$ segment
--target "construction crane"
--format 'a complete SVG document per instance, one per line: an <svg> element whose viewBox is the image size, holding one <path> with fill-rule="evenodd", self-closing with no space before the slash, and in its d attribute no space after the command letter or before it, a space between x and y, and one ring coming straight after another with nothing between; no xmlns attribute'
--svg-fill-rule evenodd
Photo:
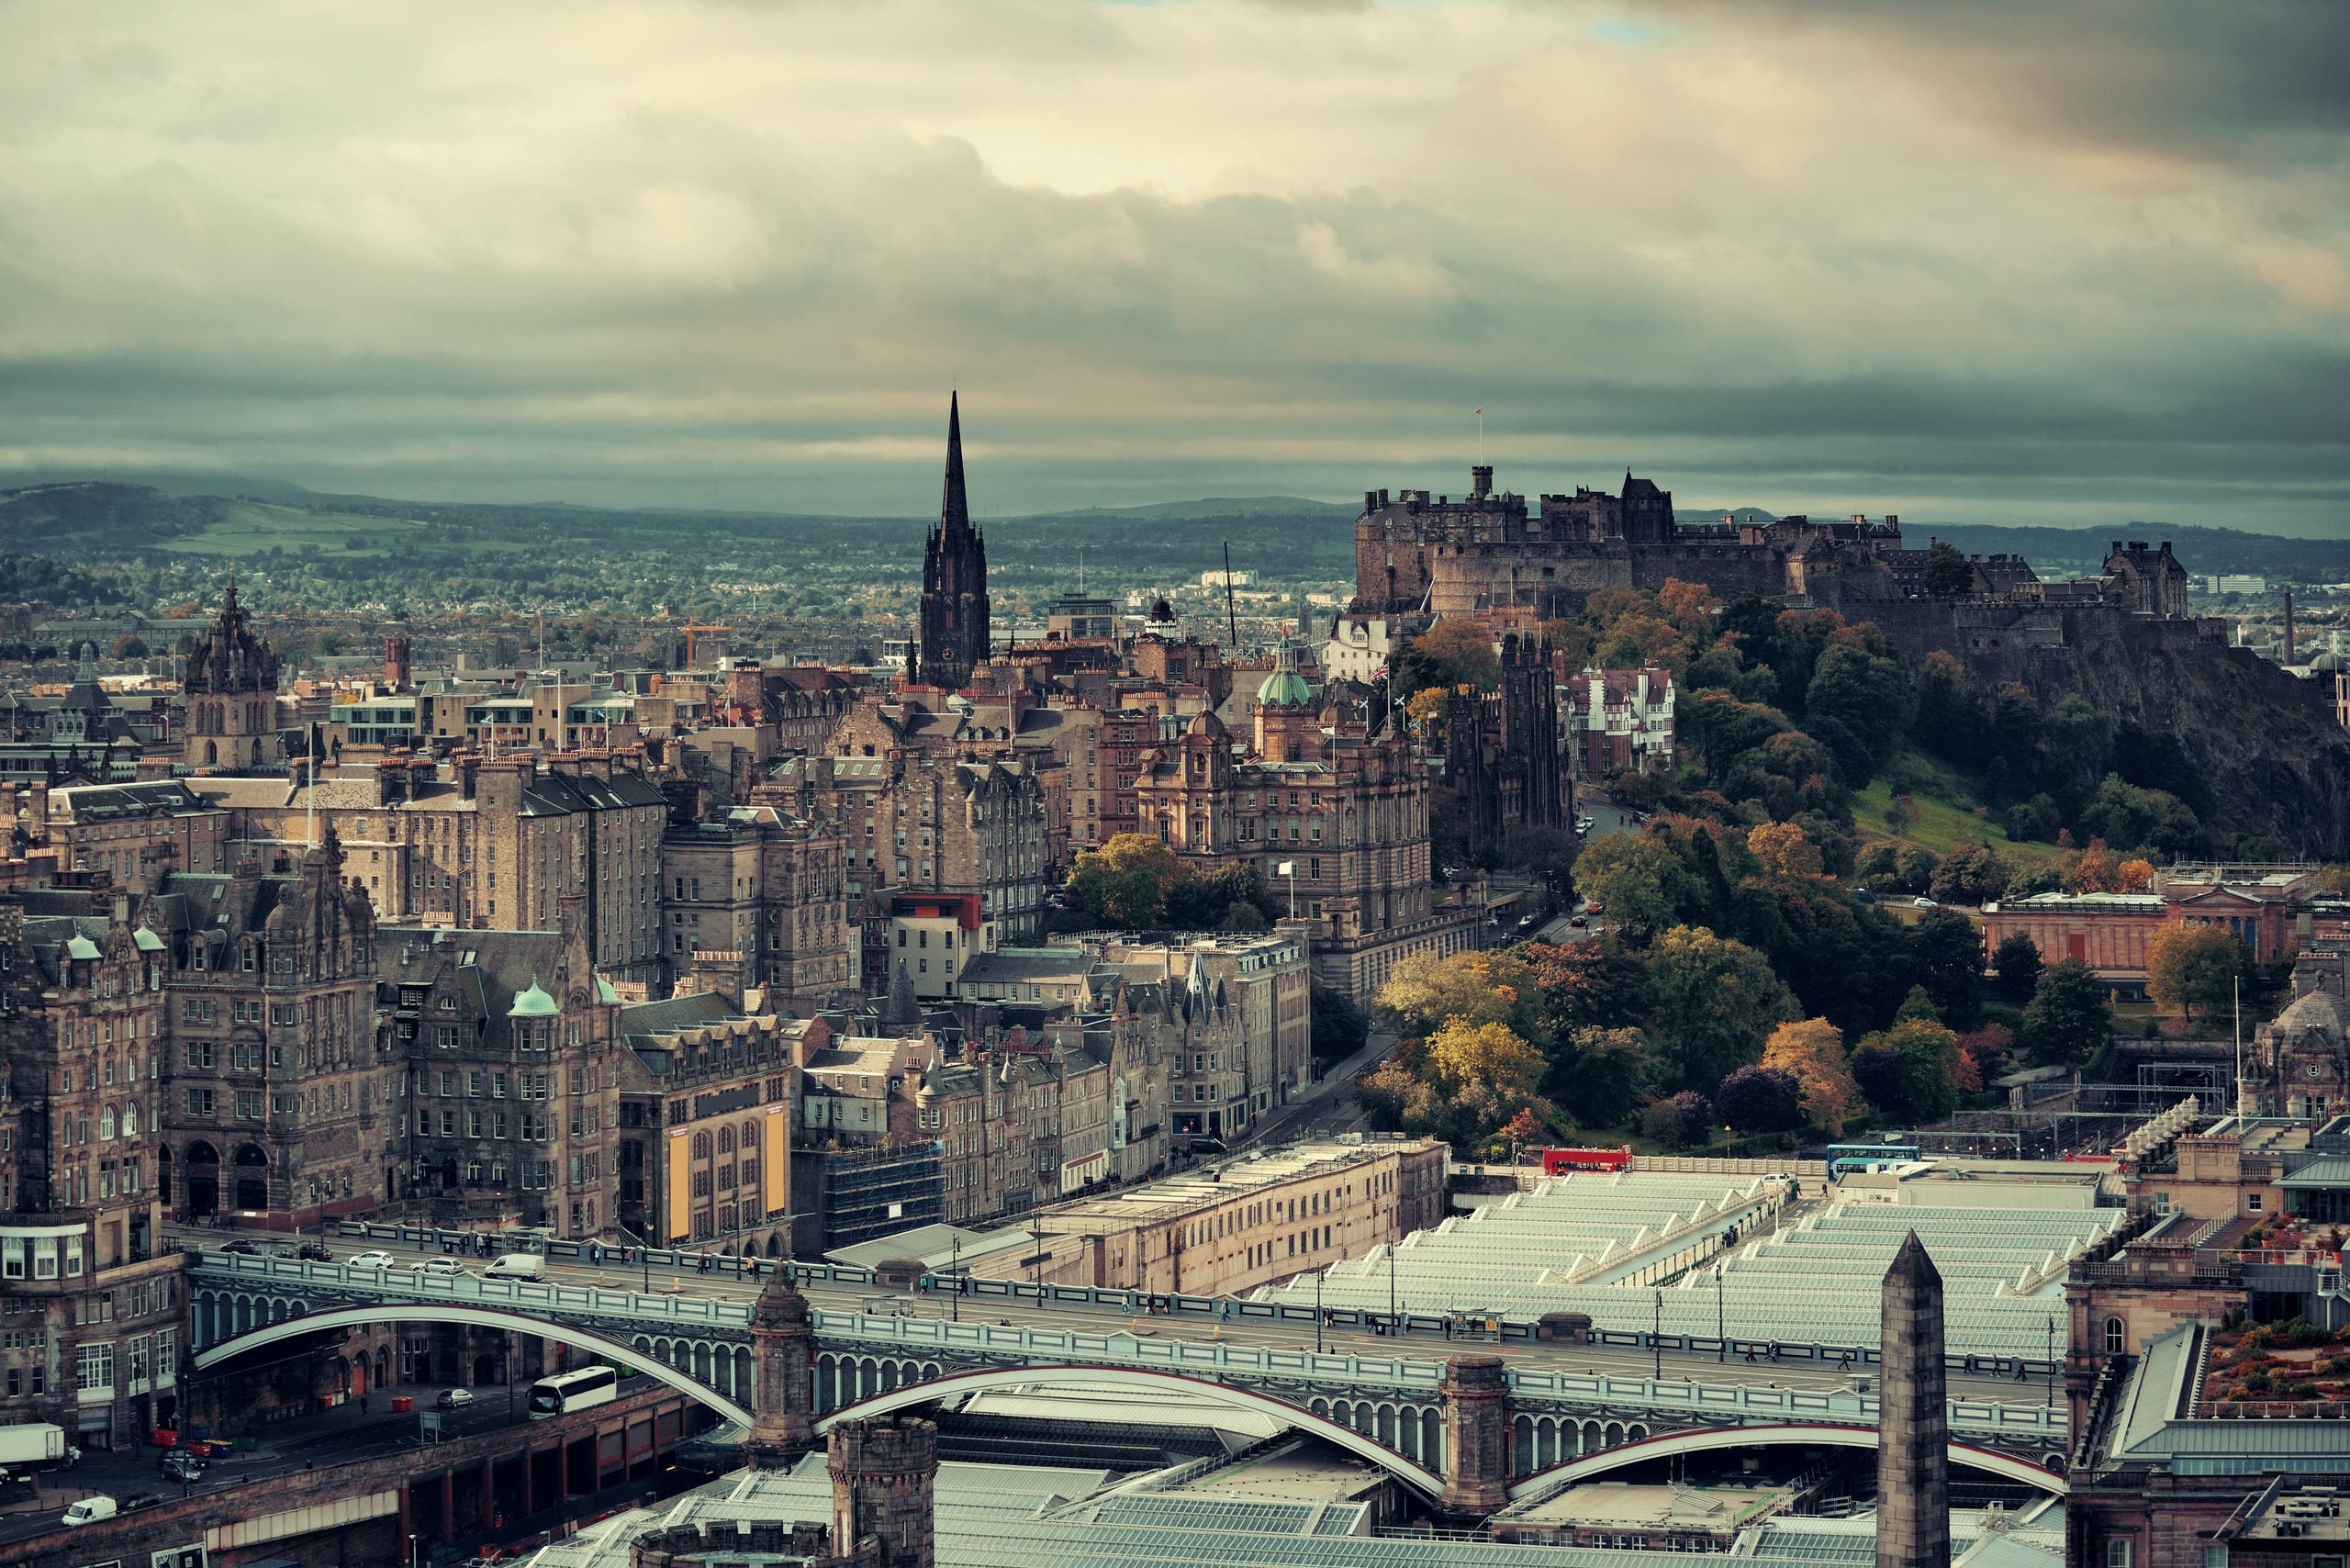
<svg viewBox="0 0 2350 1568"><path fill-rule="evenodd" d="M703 636L730 634L735 630L733 626L703 623L690 619L679 628L687 639L687 668L690 669L698 666L698 652L699 641Z"/></svg>

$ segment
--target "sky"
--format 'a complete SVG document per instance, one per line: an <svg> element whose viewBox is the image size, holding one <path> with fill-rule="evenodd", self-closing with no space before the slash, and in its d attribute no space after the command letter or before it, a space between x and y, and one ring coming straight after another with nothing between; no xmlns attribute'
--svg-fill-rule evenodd
<svg viewBox="0 0 2350 1568"><path fill-rule="evenodd" d="M379 496L911 515L934 510L948 387L961 389L973 509L982 516L1218 496L1464 489L1480 444L1504 487L1530 494L1654 476L1681 504L2099 527L2129 519L2350 535L2350 6L2328 0L571 0L0 4L0 471L218 467Z"/></svg>

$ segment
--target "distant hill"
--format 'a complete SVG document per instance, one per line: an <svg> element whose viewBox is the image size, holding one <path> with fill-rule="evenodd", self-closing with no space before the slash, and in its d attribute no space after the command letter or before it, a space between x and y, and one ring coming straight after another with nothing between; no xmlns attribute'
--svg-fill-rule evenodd
<svg viewBox="0 0 2350 1568"><path fill-rule="evenodd" d="M1359 505L1316 501L1302 498L1277 496L1248 498L1214 498L1120 508L1082 508L1017 520L1035 521L1089 518L1201 520L1233 518L1296 518L1351 521L1360 511Z"/></svg>

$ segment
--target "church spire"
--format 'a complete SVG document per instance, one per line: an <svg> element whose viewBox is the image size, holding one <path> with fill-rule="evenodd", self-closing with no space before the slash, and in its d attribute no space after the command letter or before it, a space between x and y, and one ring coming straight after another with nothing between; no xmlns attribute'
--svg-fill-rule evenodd
<svg viewBox="0 0 2350 1568"><path fill-rule="evenodd" d="M959 396L957 391L950 391L950 417L942 500L941 523L944 530L968 529L969 521L959 425Z"/></svg>

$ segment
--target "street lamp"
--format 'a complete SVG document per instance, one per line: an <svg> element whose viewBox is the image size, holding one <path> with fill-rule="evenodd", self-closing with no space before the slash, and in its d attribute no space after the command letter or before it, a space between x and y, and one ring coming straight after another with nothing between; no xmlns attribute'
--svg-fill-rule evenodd
<svg viewBox="0 0 2350 1568"><path fill-rule="evenodd" d="M1400 1319L1397 1304L1396 1259L1394 1243L1391 1241L1388 1247L1389 1251L1391 1296L1389 1323L1391 1333L1400 1335Z"/></svg>
<svg viewBox="0 0 2350 1568"><path fill-rule="evenodd" d="M1663 1298L1662 1293L1660 1288L1654 1292L1654 1317L1651 1338L1654 1371L1654 1381L1662 1383L1662 1308Z"/></svg>
<svg viewBox="0 0 2350 1568"><path fill-rule="evenodd" d="M2048 1351L2049 1367L2044 1408L2053 1410L2053 1388L2055 1378L2055 1350L2056 1321L2052 1313L2047 1320Z"/></svg>
<svg viewBox="0 0 2350 1568"><path fill-rule="evenodd" d="M961 1293L961 1281L959 1262L959 1233L952 1238L953 1256L953 1276L952 1285L953 1294L950 1300L951 1320L959 1323L959 1296Z"/></svg>
<svg viewBox="0 0 2350 1568"><path fill-rule="evenodd" d="M1716 1286L1718 1311L1718 1361L1727 1362L1726 1310L1724 1300L1724 1272L1722 1267L1718 1263L1714 1271L1714 1282Z"/></svg>
<svg viewBox="0 0 2350 1568"><path fill-rule="evenodd" d="M1324 1269L1315 1272L1315 1352L1317 1356L1323 1353L1324 1347L1323 1282L1327 1265Z"/></svg>

